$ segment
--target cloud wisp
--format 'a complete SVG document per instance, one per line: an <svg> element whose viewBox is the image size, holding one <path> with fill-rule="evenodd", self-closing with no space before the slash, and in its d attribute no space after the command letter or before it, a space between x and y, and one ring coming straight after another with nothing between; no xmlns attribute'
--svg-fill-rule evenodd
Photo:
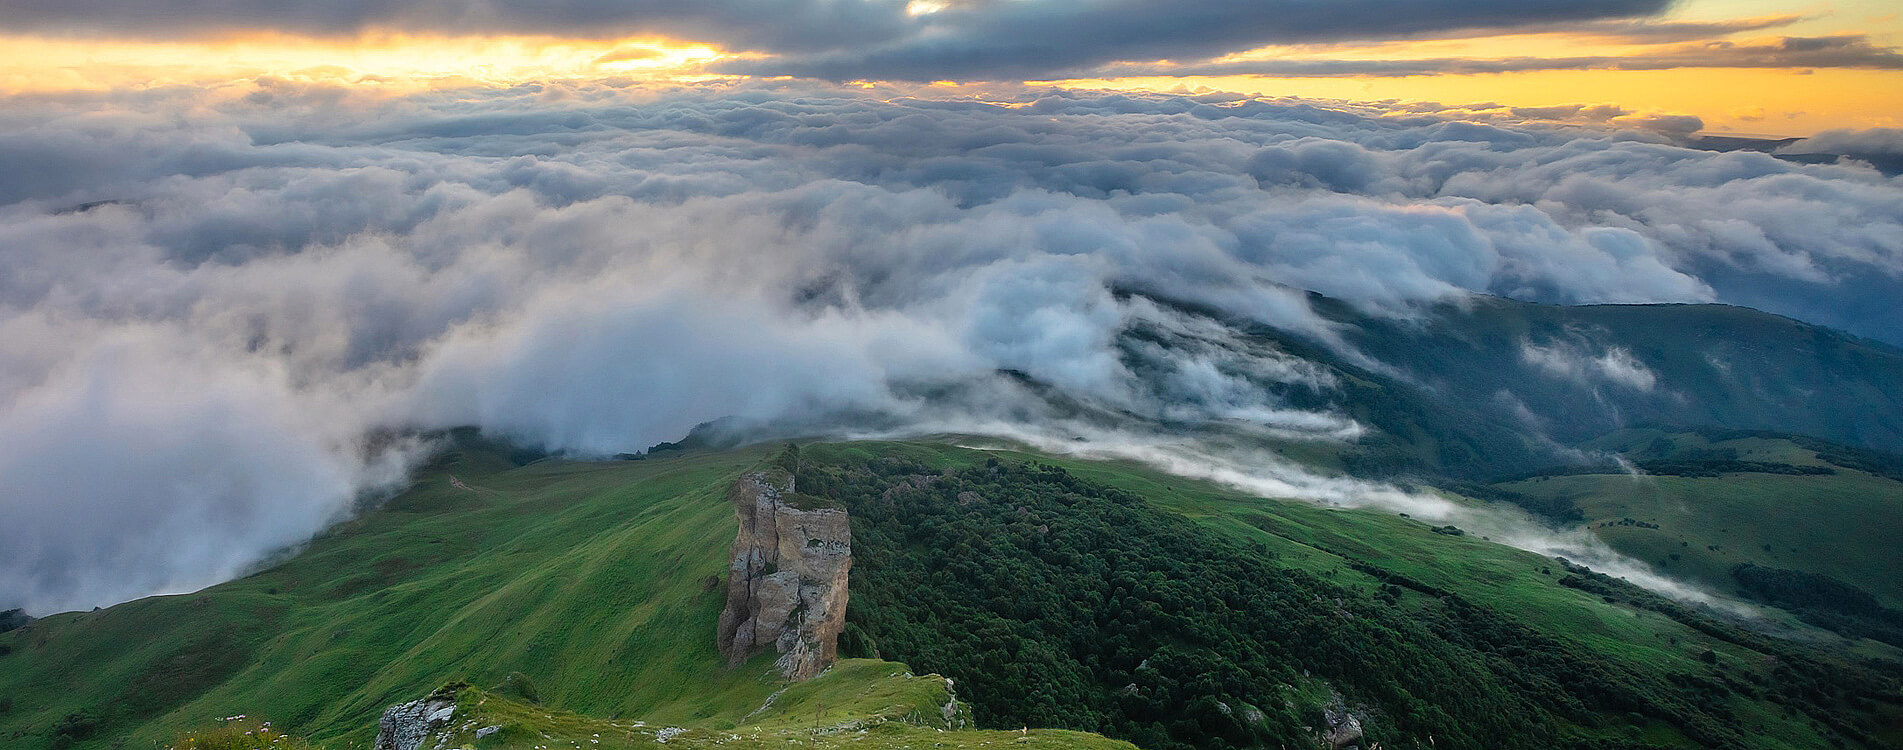
<svg viewBox="0 0 1903 750"><path fill-rule="evenodd" d="M1734 617L1755 617L1760 614L1755 608L1693 584L1663 575L1644 563L1613 550L1585 528L1557 529L1514 506L1456 501L1434 492L1402 489L1389 484L1342 477L1322 476L1256 445L1061 423L1047 425L951 423L940 425L958 432L983 435L1008 442L969 441L970 447L984 449L1029 447L1040 452L1091 459L1135 462L1177 476L1204 481L1260 497L1297 498L1332 508L1356 508L1401 514L1422 523L1455 526L1476 536L1541 555L1563 558L1686 602L1709 607ZM915 434L908 432L895 435L871 434L858 437L891 437ZM1635 474L1634 482L1651 481Z"/></svg>
<svg viewBox="0 0 1903 750"><path fill-rule="evenodd" d="M346 513L357 495L395 482L412 452L365 436L472 424L556 449L594 455L641 449L715 418L812 425L847 413L898 431L969 425L1002 436L1051 420L1053 407L1292 439L1353 440L1366 428L1346 416L1290 406L1270 388L1329 390L1325 372L1146 298L1163 298L1336 346L1335 327L1308 306L1311 289L1387 317L1481 292L1556 303L1738 300L1873 334L1903 330L1903 319L1864 316L1871 295L1893 295L1903 271L1903 185L1862 164L1798 165L1763 154L1691 151L1652 131L1474 125L1402 111L1230 97L1054 93L1008 102L911 98L900 91L752 85L629 91L583 83L377 97L263 80L245 89L38 97L1 109L0 259L0 581L0 603L47 611L195 588L224 578ZM1317 499L1339 488L1288 472L1276 491ZM1640 377L1611 354L1589 353L1597 377Z"/></svg>

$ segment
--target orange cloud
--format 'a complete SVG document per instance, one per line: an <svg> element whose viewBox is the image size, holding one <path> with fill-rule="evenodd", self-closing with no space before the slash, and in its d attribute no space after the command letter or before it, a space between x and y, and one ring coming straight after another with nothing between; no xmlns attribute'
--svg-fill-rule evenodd
<svg viewBox="0 0 1903 750"><path fill-rule="evenodd" d="M1503 117L1570 107L1582 113L1565 121L1604 123L1633 112L1697 114L1710 129L1801 135L1830 128L1895 126L1903 105L1903 51L1887 46L1892 35L1799 15L1733 16L1716 7L1711 14L1686 18L1603 19L1381 39L1267 46L1202 60L1115 63L1039 84L1157 91L1196 85L1242 93L1352 100L1496 103ZM269 79L281 83L344 86L366 95L460 86L504 86L533 81L681 82L745 76L715 72L771 61L771 55L658 36L590 39L548 34L481 34L409 33L385 29L340 36L253 32L176 39L62 37L0 32L0 94L187 86L210 87ZM928 17L959 4L920 1L914 14ZM1766 39L1738 38L1769 30L1806 34ZM935 88L999 85L966 80L937 82ZM1617 105L1620 115L1580 108L1581 103ZM1720 66L1759 66L1724 71Z"/></svg>

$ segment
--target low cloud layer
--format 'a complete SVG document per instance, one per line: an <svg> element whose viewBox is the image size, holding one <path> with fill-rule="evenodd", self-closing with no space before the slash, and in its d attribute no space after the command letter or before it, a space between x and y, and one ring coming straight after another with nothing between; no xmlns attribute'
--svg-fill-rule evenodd
<svg viewBox="0 0 1903 750"><path fill-rule="evenodd" d="M1777 154L1818 155L1885 156L1898 157L1903 155L1903 128L1871 128L1862 130L1846 129L1827 130L1811 137L1798 140L1779 148Z"/></svg>
<svg viewBox="0 0 1903 750"><path fill-rule="evenodd" d="M1615 385L1643 392L1651 392L1657 383L1657 375L1625 349L1615 347L1598 354L1587 352L1568 342L1554 341L1543 345L1524 340L1521 344L1521 359L1549 376L1576 381L1586 386Z"/></svg>
<svg viewBox="0 0 1903 750"><path fill-rule="evenodd" d="M366 435L474 424L552 448L598 454L641 449L717 417L796 424L850 412L894 430L956 429L1014 436L1081 413L1118 414L1298 439L1351 440L1367 428L1344 416L1292 408L1263 388L1332 389L1324 372L1130 292L1175 300L1335 346L1335 330L1310 309L1303 290L1323 291L1377 315L1408 316L1422 305L1483 293L1558 303L1734 300L1896 341L1903 314L1888 305L1903 274L1903 184L1860 164L1799 165L1762 154L1691 151L1652 131L1466 124L1406 112L1236 98L1053 93L1006 103L908 98L901 91L753 86L635 92L584 84L433 93L392 100L267 81L236 89L14 99L1 108L0 253L0 519L0 605L51 611L212 584L347 513L354 498L397 480L414 449L367 442ZM1557 364L1634 388L1640 375L1611 352L1564 352L1534 341ZM1290 495L1329 499L1344 488L1293 472L1275 478Z"/></svg>

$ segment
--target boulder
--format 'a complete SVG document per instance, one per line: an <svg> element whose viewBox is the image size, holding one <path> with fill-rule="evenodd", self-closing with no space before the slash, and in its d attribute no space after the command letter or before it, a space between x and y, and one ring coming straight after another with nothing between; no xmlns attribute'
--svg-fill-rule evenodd
<svg viewBox="0 0 1903 750"><path fill-rule="evenodd" d="M1322 729L1322 739L1325 745L1333 750L1340 750L1354 746L1363 738L1363 729L1360 721L1338 697L1337 699L1324 709L1325 725Z"/></svg>
<svg viewBox="0 0 1903 750"><path fill-rule="evenodd" d="M378 722L378 733L373 746L374 750L423 750L423 746L432 731L446 727L455 713L455 694L453 689L445 688L419 700L393 705L385 710Z"/></svg>

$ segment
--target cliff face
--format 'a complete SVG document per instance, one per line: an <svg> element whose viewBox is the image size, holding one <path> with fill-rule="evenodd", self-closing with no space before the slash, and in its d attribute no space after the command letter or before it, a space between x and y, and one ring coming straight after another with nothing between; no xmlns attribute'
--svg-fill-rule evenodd
<svg viewBox="0 0 1903 750"><path fill-rule="evenodd" d="M851 553L848 515L844 509L824 506L795 494L791 474L777 468L746 474L728 492L740 524L731 552L727 604L719 622L719 648L733 665L770 646L781 655L775 663L786 678L800 680L815 676L836 660L837 639L844 626Z"/></svg>

